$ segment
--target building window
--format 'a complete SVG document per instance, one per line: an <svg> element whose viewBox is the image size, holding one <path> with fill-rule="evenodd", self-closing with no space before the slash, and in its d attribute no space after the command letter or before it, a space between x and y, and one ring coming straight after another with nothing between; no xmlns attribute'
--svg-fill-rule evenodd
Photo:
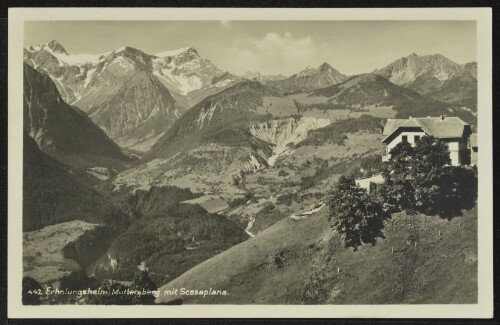
<svg viewBox="0 0 500 325"><path fill-rule="evenodd" d="M414 136L414 142L418 142L420 140L420 136Z"/></svg>
<svg viewBox="0 0 500 325"><path fill-rule="evenodd" d="M408 140L408 136L404 135L402 137L402 141L407 142Z"/></svg>

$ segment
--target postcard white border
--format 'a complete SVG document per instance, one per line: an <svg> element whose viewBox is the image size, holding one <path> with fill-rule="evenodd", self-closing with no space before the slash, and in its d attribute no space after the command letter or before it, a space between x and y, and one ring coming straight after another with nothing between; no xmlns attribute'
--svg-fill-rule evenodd
<svg viewBox="0 0 500 325"><path fill-rule="evenodd" d="M420 8L398 9L391 8L339 9L326 9L228 8L10 8L8 26L8 149L8 318L229 318L423 318L493 318L493 202L492 102L492 8ZM22 162L23 52L24 22L31 20L250 20L473 20L477 22L478 100L478 136L481 148L478 159L479 181L478 224L479 233L478 240L478 304L454 305L325 305L310 306L294 305L204 305L158 306L22 306L21 300L22 256Z"/></svg>

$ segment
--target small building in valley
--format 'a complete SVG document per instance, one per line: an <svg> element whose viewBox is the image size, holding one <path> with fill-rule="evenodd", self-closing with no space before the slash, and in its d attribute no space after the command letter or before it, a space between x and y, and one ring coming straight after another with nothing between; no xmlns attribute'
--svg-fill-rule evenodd
<svg viewBox="0 0 500 325"><path fill-rule="evenodd" d="M450 153L451 165L457 166L462 165L467 165L471 163L470 147L469 141L471 130L469 125L458 117L444 117L446 116L432 117L428 116L423 118L393 119L388 119L383 132L384 138L382 142L385 146L385 153L382 157L383 162L390 160L390 152L399 142L406 141L413 145L422 137L428 135L441 139L447 143Z"/></svg>

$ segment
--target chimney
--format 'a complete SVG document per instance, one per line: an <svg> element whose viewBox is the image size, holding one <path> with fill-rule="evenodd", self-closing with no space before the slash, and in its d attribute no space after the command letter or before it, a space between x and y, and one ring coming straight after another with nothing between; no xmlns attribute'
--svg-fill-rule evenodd
<svg viewBox="0 0 500 325"><path fill-rule="evenodd" d="M440 115L441 120L442 122L445 118L445 116L444 115Z"/></svg>

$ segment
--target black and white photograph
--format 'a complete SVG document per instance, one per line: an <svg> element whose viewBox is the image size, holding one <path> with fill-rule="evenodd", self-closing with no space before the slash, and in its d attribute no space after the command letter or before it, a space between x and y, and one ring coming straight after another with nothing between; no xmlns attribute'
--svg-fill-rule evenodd
<svg viewBox="0 0 500 325"><path fill-rule="evenodd" d="M9 172L20 174L14 190L19 204L9 206L9 239L16 237L16 270L10 290L20 308L51 306L152 306L168 315L168 309L220 305L263 307L294 306L352 307L359 304L375 308L440 306L468 310L491 303L491 239L492 216L491 195L491 80L491 52L475 18L449 19L428 18L370 19L366 15L344 20L331 8L332 20L307 14L301 19L280 15L260 20L256 8L245 17L243 8L221 18L207 19L169 15L166 19L112 16L112 11L87 19L74 8L72 19L36 19L28 15L17 25L16 69L8 72L15 84L9 84L9 119L16 119L17 129L9 122L9 141L15 138L19 146L8 146L21 158ZM362 309L350 309L350 315L362 315Z"/></svg>

